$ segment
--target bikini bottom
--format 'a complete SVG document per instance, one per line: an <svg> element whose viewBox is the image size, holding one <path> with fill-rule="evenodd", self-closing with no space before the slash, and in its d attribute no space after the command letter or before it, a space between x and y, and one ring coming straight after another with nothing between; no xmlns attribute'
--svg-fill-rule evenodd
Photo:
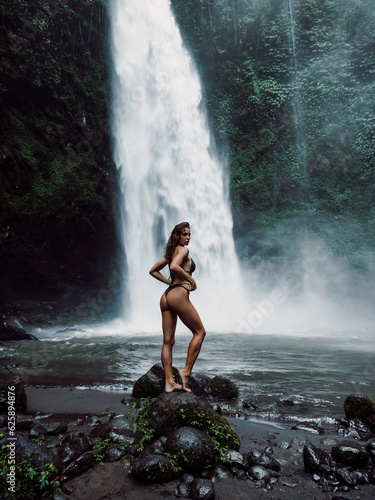
<svg viewBox="0 0 375 500"><path fill-rule="evenodd" d="M185 289L189 292L191 291L182 284L173 284L175 285L170 285L165 291L165 297L167 298L168 293L173 289L177 287L181 287Z"/></svg>

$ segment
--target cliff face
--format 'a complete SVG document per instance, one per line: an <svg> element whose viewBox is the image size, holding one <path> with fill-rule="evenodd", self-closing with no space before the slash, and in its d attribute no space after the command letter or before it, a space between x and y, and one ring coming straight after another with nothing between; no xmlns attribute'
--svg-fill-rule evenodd
<svg viewBox="0 0 375 500"><path fill-rule="evenodd" d="M0 100L3 134L1 148L0 192L0 229L1 291L2 299L23 298L55 298L63 295L76 294L86 289L105 287L112 271L116 271L119 251L114 216L117 192L116 170L111 158L109 119L109 22L106 2L99 0L4 0L0 5L1 23L0 31L2 51Z"/></svg>
<svg viewBox="0 0 375 500"><path fill-rule="evenodd" d="M362 219L373 218L375 207L374 141L375 53L375 24L371 0L360 0L355 2L324 0L227 0L172 0L173 8L185 39L195 56L205 88L205 96L216 138L226 153L230 168L231 192L235 209L239 213L281 218L303 212L327 212L342 216L353 216Z"/></svg>

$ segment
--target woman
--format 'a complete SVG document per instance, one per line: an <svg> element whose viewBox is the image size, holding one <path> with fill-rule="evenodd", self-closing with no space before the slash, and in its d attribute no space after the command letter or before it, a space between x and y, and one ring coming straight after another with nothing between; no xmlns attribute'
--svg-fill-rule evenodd
<svg viewBox="0 0 375 500"><path fill-rule="evenodd" d="M189 252L187 248L191 235L189 223L184 222L175 226L166 245L164 257L153 266L149 272L156 279L166 284L170 285L162 296L160 302L160 306L162 314L163 342L161 357L165 375L165 392L170 393L177 390L191 391L188 387L189 378L194 364L198 356L206 333L200 318L196 310L189 299L190 291L196 290L197 286L192 274L195 269L195 263L189 256ZM175 335L177 316L191 330L193 337L189 345L185 367L179 373L182 385L176 383L173 378L172 371L172 349L175 342ZM169 280L160 272L168 263L171 276Z"/></svg>

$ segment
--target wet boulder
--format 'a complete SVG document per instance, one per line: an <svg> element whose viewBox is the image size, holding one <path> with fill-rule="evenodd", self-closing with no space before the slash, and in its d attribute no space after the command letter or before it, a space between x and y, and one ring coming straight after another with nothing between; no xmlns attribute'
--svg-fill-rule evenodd
<svg viewBox="0 0 375 500"><path fill-rule="evenodd" d="M357 485L357 478L355 473L347 469L343 468L338 468L335 472L337 479L342 483L347 486L351 487L351 488Z"/></svg>
<svg viewBox="0 0 375 500"><path fill-rule="evenodd" d="M275 459L264 453L257 457L255 461L255 465L261 465L276 472L280 471L281 467L280 463Z"/></svg>
<svg viewBox="0 0 375 500"><path fill-rule="evenodd" d="M232 467L238 467L238 468L243 470L248 468L248 463L246 459L243 454L238 451L234 450L228 450L226 453L226 457L229 461Z"/></svg>
<svg viewBox="0 0 375 500"><path fill-rule="evenodd" d="M44 440L46 436L46 430L42 424L37 423L30 429L29 434L29 439L35 439Z"/></svg>
<svg viewBox="0 0 375 500"><path fill-rule="evenodd" d="M254 465L256 466L252 466L249 470L249 475L255 480L260 480L266 482L264 483L269 483L270 480L272 476L271 475L270 471L268 471L265 467L258 465Z"/></svg>
<svg viewBox="0 0 375 500"><path fill-rule="evenodd" d="M155 436L161 436L166 435L173 429L185 426L194 426L198 428L209 435L215 436L221 446L235 450L239 450L240 444L239 438L226 419L222 417L210 408L209 404L191 393L177 391L170 394L164 393L159 396L150 407L148 412L149 416L148 420L150 427L154 430Z"/></svg>
<svg viewBox="0 0 375 500"><path fill-rule="evenodd" d="M70 463L77 459L81 455L89 450L93 447L93 441L88 437L81 431L75 431L70 433L64 438L62 442L61 457L64 464Z"/></svg>
<svg viewBox="0 0 375 500"><path fill-rule="evenodd" d="M63 473L66 476L70 479L81 475L86 472L91 468L97 463L95 457L91 451L89 451L81 455L75 460L71 463L66 468Z"/></svg>
<svg viewBox="0 0 375 500"><path fill-rule="evenodd" d="M164 370L161 364L154 364L151 368L147 373L138 379L135 383L133 387L133 397L140 399L146 397L156 397L164 392L165 388L165 381ZM176 381L179 377L177 369L173 367L173 375Z"/></svg>
<svg viewBox="0 0 375 500"><path fill-rule="evenodd" d="M231 478L233 477L230 471L223 465L219 463L217 463L212 467L210 475L212 481L214 481L217 479L222 479Z"/></svg>
<svg viewBox="0 0 375 500"><path fill-rule="evenodd" d="M355 444L351 444L347 445L343 444L332 448L332 456L335 461L345 465L349 465L355 468L360 468L364 467L367 463L370 457L369 452L364 449L360 446Z"/></svg>
<svg viewBox="0 0 375 500"><path fill-rule="evenodd" d="M63 434L67 431L68 427L67 423L61 422L47 422L44 426L47 435L58 435Z"/></svg>
<svg viewBox="0 0 375 500"><path fill-rule="evenodd" d="M372 462L375 463L375 438L371 438L366 444L366 450L369 452Z"/></svg>
<svg viewBox="0 0 375 500"><path fill-rule="evenodd" d="M124 415L115 415L106 425L104 435L104 439L112 439L113 442L119 443L125 441L129 442L133 442L134 438L134 429L132 425L126 420Z"/></svg>
<svg viewBox="0 0 375 500"><path fill-rule="evenodd" d="M190 489L190 497L195 500L214 500L215 496L215 492L214 485L211 480L207 479L203 479L197 478L192 483Z"/></svg>
<svg viewBox="0 0 375 500"><path fill-rule="evenodd" d="M221 376L210 376L200 373L195 373L190 378L190 386L194 394L206 401L225 401L234 398L238 396L238 389L235 384L228 379ZM164 370L161 364L155 364L148 372L137 380L133 387L133 397L139 398L148 397L156 397L164 392L165 384ZM173 376L177 383L181 382L177 369L173 367Z"/></svg>
<svg viewBox="0 0 375 500"><path fill-rule="evenodd" d="M175 457L176 462L186 471L198 471L213 465L216 457L215 450L215 446L212 440L208 435L201 431L190 427L181 427L171 432L168 437L165 446L166 451Z"/></svg>
<svg viewBox="0 0 375 500"><path fill-rule="evenodd" d="M309 445L305 445L303 449L303 455L304 465L305 471L312 474L320 472L320 465L330 465L331 461L329 454L323 450L318 448L311 444Z"/></svg>
<svg viewBox="0 0 375 500"><path fill-rule="evenodd" d="M27 439L21 435L17 435L16 448L15 446L16 459L17 463L21 462L22 460L26 460L31 463L33 467L40 471L44 469L45 465L52 462L59 466L56 462L56 456L49 450L44 447L37 444ZM6 437L0 440L0 449L2 445L10 445Z"/></svg>
<svg viewBox="0 0 375 500"><path fill-rule="evenodd" d="M182 472L175 461L165 456L159 455L147 454L138 458L132 462L132 473L136 479L142 482L151 483L164 483L176 478Z"/></svg>
<svg viewBox="0 0 375 500"><path fill-rule="evenodd" d="M234 383L228 379L221 376L210 376L200 373L196 373L190 377L190 383L192 392L199 397L207 401L226 401L238 397L238 389Z"/></svg>
<svg viewBox="0 0 375 500"><path fill-rule="evenodd" d="M190 484L188 484L184 482L180 482L177 486L176 488L176 492L179 497L186 498L190 498Z"/></svg>
<svg viewBox="0 0 375 500"><path fill-rule="evenodd" d="M375 413L375 404L368 396L362 395L350 395L345 399L344 404L344 408L345 414L347 419L351 419L358 418L364 421L373 414Z"/></svg>
<svg viewBox="0 0 375 500"><path fill-rule="evenodd" d="M38 341L38 339L33 335L27 333L21 326L19 320L16 318L11 318L0 321L0 341L14 341L29 340Z"/></svg>

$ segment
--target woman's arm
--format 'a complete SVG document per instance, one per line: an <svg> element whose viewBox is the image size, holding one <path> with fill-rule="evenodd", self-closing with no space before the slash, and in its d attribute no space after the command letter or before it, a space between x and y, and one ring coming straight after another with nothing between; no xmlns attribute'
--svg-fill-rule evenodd
<svg viewBox="0 0 375 500"><path fill-rule="evenodd" d="M171 273L179 279L187 281L191 284L191 290L196 290L196 285L195 281L190 274L187 273L182 267L183 262L185 261L187 256L189 252L186 247L177 246L175 251L170 266Z"/></svg>
<svg viewBox="0 0 375 500"><path fill-rule="evenodd" d="M171 282L171 280L167 279L164 275L160 273L160 270L164 268L167 264L167 261L165 257L164 257L160 260L150 269L149 274L155 278L156 279L164 283L169 285Z"/></svg>

